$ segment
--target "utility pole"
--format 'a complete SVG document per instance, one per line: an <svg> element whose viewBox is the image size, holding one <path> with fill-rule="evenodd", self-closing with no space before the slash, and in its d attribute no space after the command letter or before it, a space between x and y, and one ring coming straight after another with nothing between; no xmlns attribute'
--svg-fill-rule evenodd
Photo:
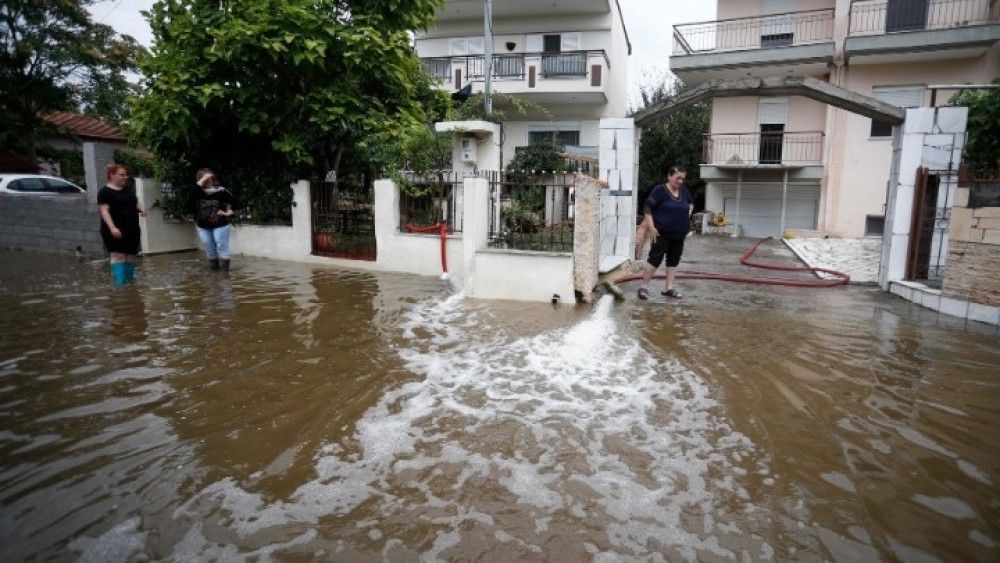
<svg viewBox="0 0 1000 563"><path fill-rule="evenodd" d="M484 88L485 108L485 112L488 117L492 112L492 76L493 62L492 58L493 48L492 9L492 0L484 0L484 64L485 84Z"/></svg>

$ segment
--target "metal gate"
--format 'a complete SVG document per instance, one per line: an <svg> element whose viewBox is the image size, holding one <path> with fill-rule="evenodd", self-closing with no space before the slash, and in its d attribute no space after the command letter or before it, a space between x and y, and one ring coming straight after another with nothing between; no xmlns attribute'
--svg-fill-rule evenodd
<svg viewBox="0 0 1000 563"><path fill-rule="evenodd" d="M930 170L924 167L917 169L911 226L911 234L908 251L906 279L926 282L930 286L939 287L944 278L947 256L947 244L951 215L951 205L950 196L953 186L958 180L958 170Z"/></svg>
<svg viewBox="0 0 1000 563"><path fill-rule="evenodd" d="M376 260L376 249L374 219L374 196L372 187L368 185L338 182L321 182L314 185L312 190L313 220L313 254L317 255L371 261Z"/></svg>

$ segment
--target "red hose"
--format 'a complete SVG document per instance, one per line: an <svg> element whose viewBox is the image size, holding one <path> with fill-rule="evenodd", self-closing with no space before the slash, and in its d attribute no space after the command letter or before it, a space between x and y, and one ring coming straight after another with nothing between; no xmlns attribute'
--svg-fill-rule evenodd
<svg viewBox="0 0 1000 563"><path fill-rule="evenodd" d="M760 245L772 237L767 237L757 241L738 259L742 265L758 268L773 270L817 273L821 272L837 276L837 279L821 279L807 280L786 278L760 277L747 276L743 275L693 271L677 272L676 277L680 279L703 279L725 281L741 283L751 283L800 287L830 287L848 284L851 278L845 273L825 268L789 266L773 263L753 262L750 258L756 251ZM642 279L642 275L632 275L614 280L615 284ZM657 274L652 277L658 279L664 279L666 274Z"/></svg>
<svg viewBox="0 0 1000 563"><path fill-rule="evenodd" d="M413 233L415 232L422 233L438 231L440 239L441 266L444 274L448 273L447 259L446 254L447 227L444 222L425 226L419 226L407 223L406 228L407 232Z"/></svg>

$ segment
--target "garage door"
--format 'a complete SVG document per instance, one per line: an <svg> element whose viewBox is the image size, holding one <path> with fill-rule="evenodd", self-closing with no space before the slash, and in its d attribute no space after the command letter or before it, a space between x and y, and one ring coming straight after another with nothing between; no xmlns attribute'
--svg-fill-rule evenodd
<svg viewBox="0 0 1000 563"><path fill-rule="evenodd" d="M753 237L782 236L781 227L781 207L782 185L778 184L763 184L743 185L741 203L739 207L739 221L744 235ZM819 185L799 185L789 184L785 223L785 229L815 229L819 195ZM730 221L736 220L737 200L736 185L723 185L724 211Z"/></svg>

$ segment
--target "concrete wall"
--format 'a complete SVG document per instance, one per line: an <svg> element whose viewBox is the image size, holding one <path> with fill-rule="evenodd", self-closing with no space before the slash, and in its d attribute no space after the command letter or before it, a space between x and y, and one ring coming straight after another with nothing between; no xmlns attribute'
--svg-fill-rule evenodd
<svg viewBox="0 0 1000 563"><path fill-rule="evenodd" d="M440 237L436 234L412 234L399 232L400 217L399 206L399 189L392 180L380 180L375 182L375 224L377 255L376 268L380 270L405 272L427 276L436 276L442 274L442 266L440 258ZM446 242L446 253L449 273L460 276L465 274L461 233L448 236Z"/></svg>
<svg viewBox="0 0 1000 563"><path fill-rule="evenodd" d="M556 293L563 302L574 303L574 275L572 254L493 249L487 249L489 213L489 183L485 178L471 177L465 180L463 187L463 233L447 237L447 250L449 273L456 277L464 293L470 297L486 299L502 299L549 302ZM378 270L433 276L441 275L440 240L436 235L416 235L399 233L399 188L390 180L379 180L375 186L375 220L378 254L376 264Z"/></svg>
<svg viewBox="0 0 1000 563"><path fill-rule="evenodd" d="M230 242L232 255L244 255L286 260L300 260L312 257L312 222L310 185L308 181L300 180L289 187L293 192L292 226L236 225L232 228Z"/></svg>
<svg viewBox="0 0 1000 563"><path fill-rule="evenodd" d="M161 185L156 179L141 178L135 178L136 193L140 203L147 209L147 217L140 217L142 254L151 254L189 250L198 248L198 239L194 225L190 222L179 222L165 218L162 209L156 208L154 204L162 197Z"/></svg>
<svg viewBox="0 0 1000 563"><path fill-rule="evenodd" d="M0 248L37 252L73 254L79 251L86 256L104 256L104 250L99 233L100 220L96 205L81 195L34 196L0 194Z"/></svg>

